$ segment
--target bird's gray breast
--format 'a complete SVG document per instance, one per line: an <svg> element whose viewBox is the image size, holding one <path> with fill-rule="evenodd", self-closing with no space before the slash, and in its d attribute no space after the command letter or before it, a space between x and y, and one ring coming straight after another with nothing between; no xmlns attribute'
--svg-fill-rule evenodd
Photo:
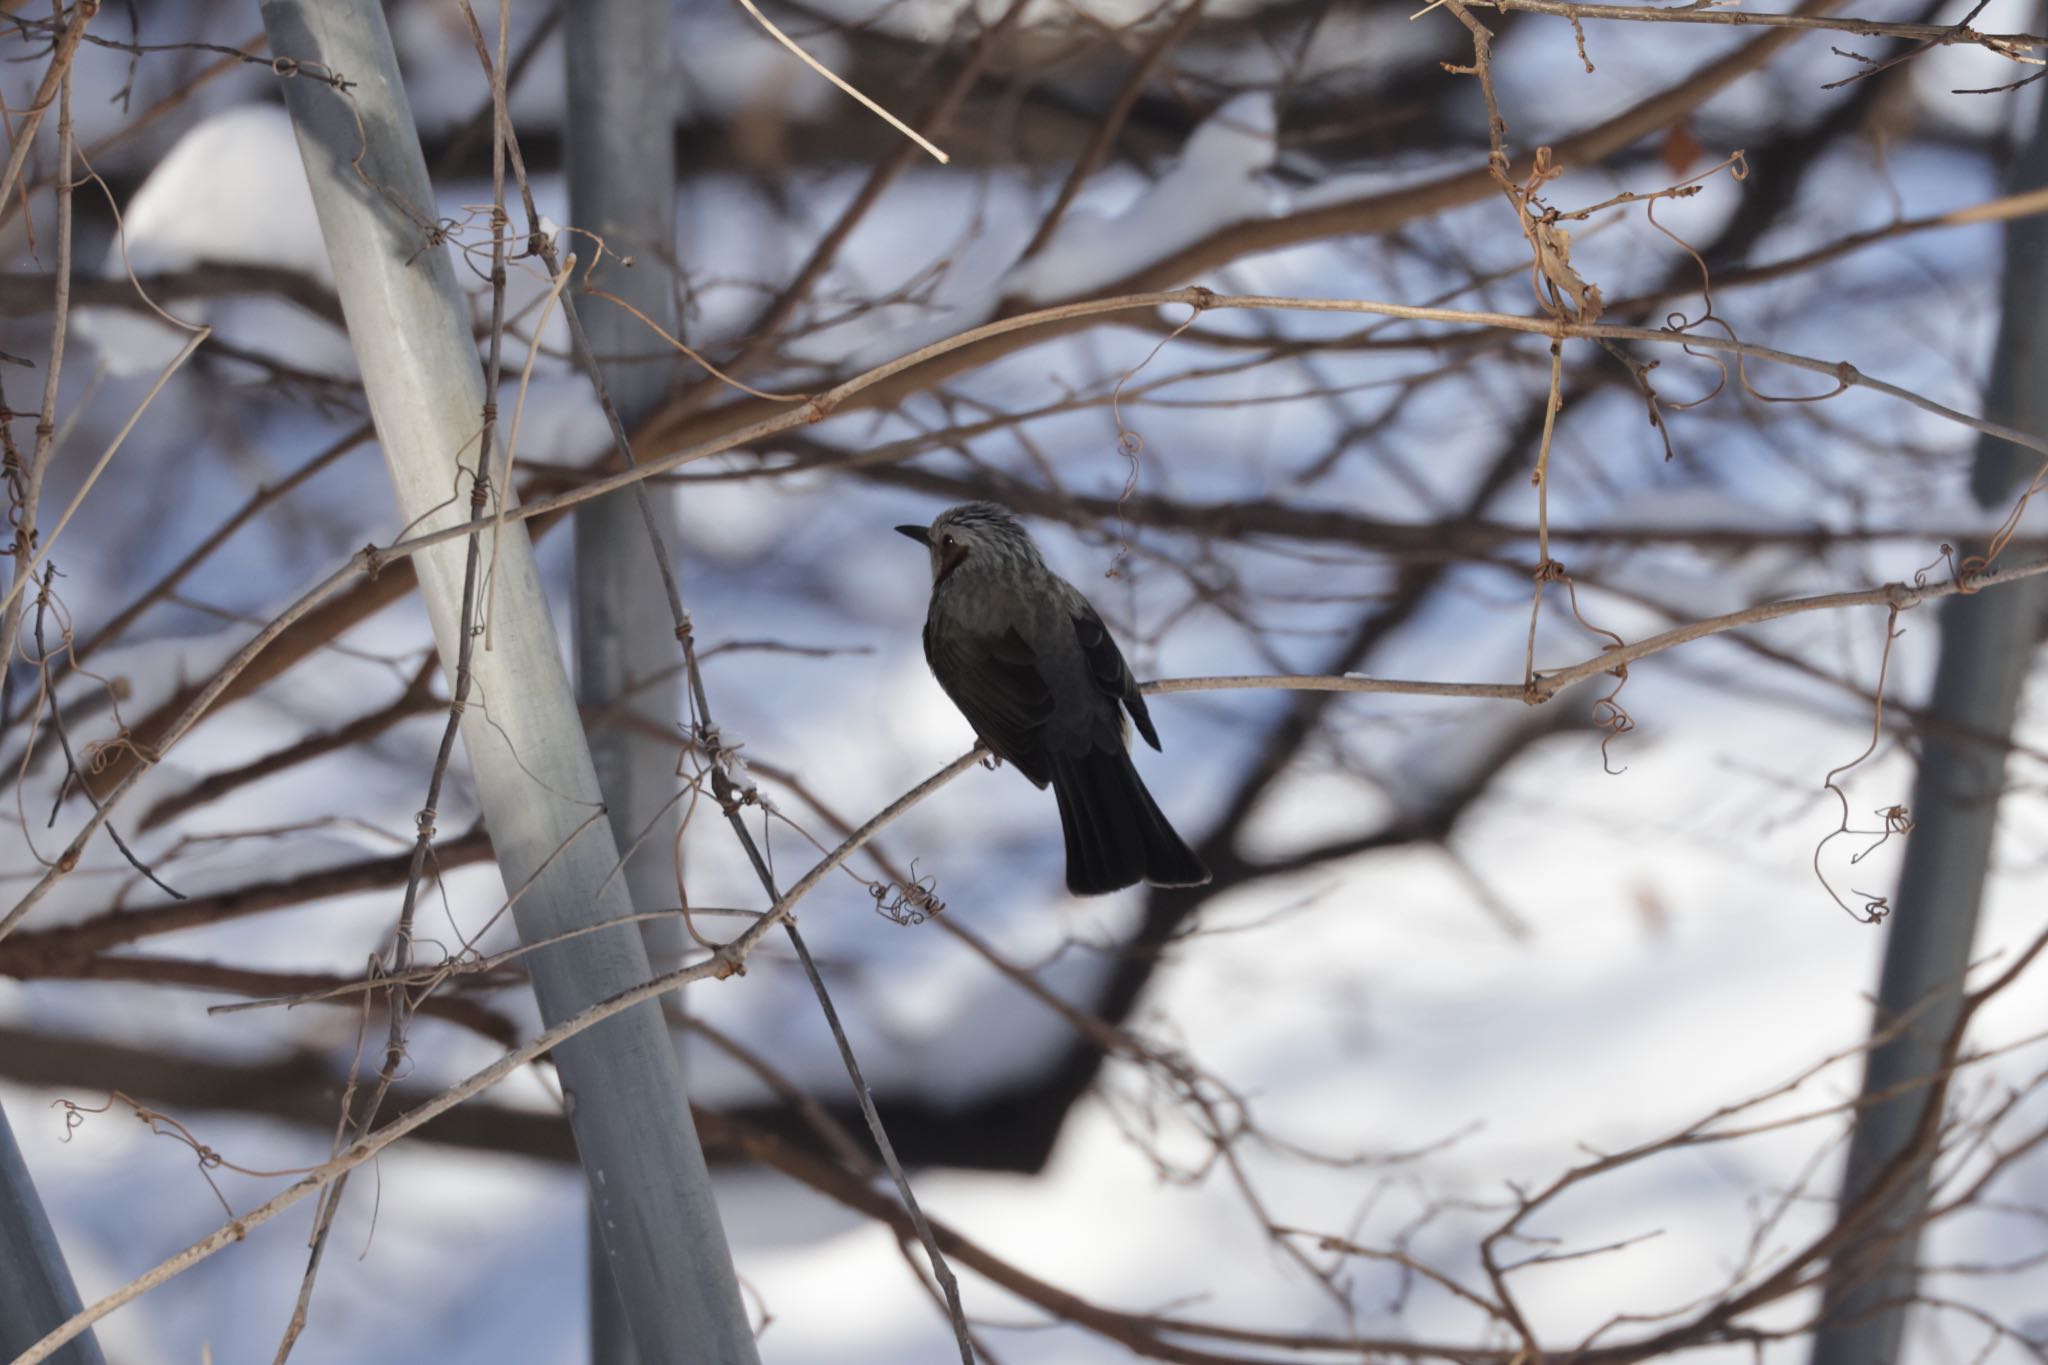
<svg viewBox="0 0 2048 1365"><path fill-rule="evenodd" d="M1039 731L1039 740L1058 751L1075 752L1098 746L1123 745L1122 724L1115 699L1105 695L1092 675L1075 627L1076 612L1086 608L1077 591L1043 568L1021 572L972 571L978 567L971 560L937 586L931 599L928 631L943 639L984 642L976 653L1009 655L1010 649L1002 642L1012 633L1030 650L1031 662L1050 695L1052 704Z"/></svg>

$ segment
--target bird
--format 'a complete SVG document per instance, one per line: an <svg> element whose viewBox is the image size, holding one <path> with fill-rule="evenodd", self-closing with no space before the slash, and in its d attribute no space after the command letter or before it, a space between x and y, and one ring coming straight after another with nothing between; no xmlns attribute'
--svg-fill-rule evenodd
<svg viewBox="0 0 2048 1365"><path fill-rule="evenodd" d="M989 749L1039 788L1053 787L1066 846L1066 886L1076 895L1108 894L1143 881L1162 888L1207 884L1210 872L1169 823L1141 779L1130 756L1125 712L1152 749L1162 747L1142 694L1107 626L1083 594L1047 567L1030 533L1006 507L979 500L945 509L929 526L903 525L894 529L928 548L933 585L922 641L932 674Z"/></svg>

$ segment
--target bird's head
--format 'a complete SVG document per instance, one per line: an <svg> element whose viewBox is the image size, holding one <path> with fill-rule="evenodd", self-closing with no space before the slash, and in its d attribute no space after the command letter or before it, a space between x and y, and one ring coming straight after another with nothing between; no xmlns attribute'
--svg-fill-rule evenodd
<svg viewBox="0 0 2048 1365"><path fill-rule="evenodd" d="M1037 561L1037 555L1028 533L1006 508L991 502L974 502L955 506L940 514L930 526L904 525L894 528L900 533L927 546L935 588L963 566L972 563L979 569L990 568L1006 563L1021 567Z"/></svg>

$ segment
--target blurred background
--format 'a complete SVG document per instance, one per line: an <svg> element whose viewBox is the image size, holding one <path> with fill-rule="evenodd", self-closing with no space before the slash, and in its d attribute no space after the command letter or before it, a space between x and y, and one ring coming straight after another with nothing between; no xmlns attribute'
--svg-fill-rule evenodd
<svg viewBox="0 0 2048 1365"><path fill-rule="evenodd" d="M1141 679L1260 675L1508 685L1761 603L1905 583L1936 587L2043 558L2033 454L1957 419L1986 416L2038 434L2030 242L2041 49L2036 7L1887 0L1807 4L1783 27L1507 0L1498 8L1313 1L763 0L790 39L951 155L944 166L796 59L739 6L663 5L650 84L605 92L646 119L652 184L674 171L672 237L578 218L567 37L582 8L521 1L509 9L509 115L540 227L610 272L567 291L625 347L622 410L664 512L718 739L759 786L741 813L781 884L975 741L923 662L926 558L890 529L975 497L1008 503L1110 623ZM2021 1361L2048 1354L2043 990L2022 968L2048 924L2048 721L2032 678L2041 605L2001 582L2016 615L1993 634L2014 717L1943 719L1933 697L1946 617L1871 600L1739 623L1563 689L1554 700L1261 687L1157 694L1144 779L1216 875L1208 887L1069 897L1053 800L1006 769L971 768L896 820L795 910L924 1208L974 1250L952 1258L980 1353L1002 1362L1592 1359L1806 1360L1822 1317L1854 1116L1888 935L1948 926L1968 997L1921 1154L1933 1170L1899 1359ZM6 672L4 910L32 889L139 755L156 760L81 859L0 942L0 1101L87 1304L328 1159L349 1081L382 1061L386 998L349 985L386 961L451 694L408 563L355 579L284 633L174 746L166 727L252 635L361 549L404 537L281 89L255 5L103 3L73 51L70 9L0 5L0 85L20 166L0 215L9 505L40 529ZM735 977L682 990L669 1015L764 1360L938 1362L960 1358L924 1259L873 1168L851 1089L804 972L773 936ZM539 1064L393 1147L349 1187L290 1356L302 1362L618 1360L586 1285L585 1193L551 1067ZM601 631L652 643L619 702L584 707L593 740L663 788L630 866L641 911L765 909L754 871L723 817L652 563L626 572L655 615L587 592L596 524L554 514L530 522L565 660ZM434 188L437 237L491 346L492 90L458 3L396 0L385 9ZM519 412L512 483L531 501L620 467L508 170L501 422ZM101 1323L107 1359L149 1365L277 1354L307 1269L308 1203ZM481 802L457 745L415 922L420 962L474 966L516 944ZM516 958L420 990L386 1118L477 1069L541 1026ZM1918 902L1896 891L1930 735L1968 738L2001 760L1984 790L1935 803L1989 831L1982 898L1937 870ZM1177 287L1459 311L1425 318L1175 303L1050 318L933 357L763 440L734 433L926 345L1040 309ZM24 128L62 54L74 162L66 208L57 106ZM1552 340L1469 314L1666 332ZM658 965L703 957L674 914L646 926ZM676 349L595 288L663 299ZM1822 373L1693 343L1789 351Z"/></svg>

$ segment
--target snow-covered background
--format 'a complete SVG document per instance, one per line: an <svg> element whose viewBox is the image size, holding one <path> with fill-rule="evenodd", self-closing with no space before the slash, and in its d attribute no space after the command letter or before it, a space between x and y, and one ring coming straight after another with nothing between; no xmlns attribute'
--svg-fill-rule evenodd
<svg viewBox="0 0 2048 1365"><path fill-rule="evenodd" d="M1835 904L1892 892L1901 844L1842 838L1824 777L1868 744L1887 615L1871 608L1801 616L1636 663L1620 696L1637 728L1603 748L1585 688L1532 715L1513 703L1376 695L1336 700L1241 821L1235 876L1171 942L1125 1027L1201 1070L1224 1117L1249 1121L1224 1164L1158 1068L1113 1059L1067 1116L1042 1172L917 1171L926 1210L1015 1267L1103 1307L1279 1333L1511 1345L1466 1302L1393 1264L1323 1249L1319 1237L1394 1250L1480 1289L1477 1244L1523 1193L1803 1076L1800 1086L1726 1122L1755 1136L1675 1149L1581 1185L1534 1218L1508 1256L1615 1248L1518 1273L1519 1304L1542 1339L1571 1344L1620 1315L1677 1314L1825 1229L1885 935ZM921 659L924 560L888 529L993 485L1083 510L1031 519L1052 563L1097 600L1142 677L1315 671L1425 563L1450 564L1356 667L1378 678L1518 682L1528 644L1532 428L1550 371L1542 340L1282 311L1212 313L1161 347L1187 310L1167 308L1022 347L895 404L687 467L675 483L682 582L701 646L770 639L816 653L730 650L705 664L712 701L779 805L827 844L972 742ZM912 166L862 219L756 383L796 390L850 374L1018 307L1085 297L1234 227L1310 214L1484 164L1478 91L1433 63L1470 54L1451 14L1223 6L1165 63L1125 138L1039 253L1018 259L1079 149L1063 120L1108 106L1144 44L1101 36L1145 12L1115 3L1035 12L960 137L961 164ZM1958 46L1905 65L1806 161L1769 154L1864 91L1818 33L1673 124L1545 189L1565 209L1669 185L1745 147L1753 177L1575 224L1574 264L1612 303L1697 281L1685 250L1734 232L1757 195L1790 196L1728 263L1714 309L1745 340L1837 361L1975 413L1997 323L2001 229L1986 222L1902 234L1790 277L1741 288L1740 270L1995 198L2038 91L1964 96L2031 70ZM1973 433L1866 390L1797 405L1726 391L1670 421L1671 461L1617 363L1589 348L1569 355L1548 507L1586 619L1628 639L1767 599L1907 579L2005 516L1969 500ZM582 1175L570 1163L417 1139L356 1181L323 1268L297 1361L574 1361L585 1357ZM362 422L345 335L299 304L260 292L166 305L218 339L164 390L52 550L70 629L88 637L240 507ZM280 268L332 288L274 75L206 52L85 49L78 60L77 134L122 204L80 211L76 274L115 281L231 262ZM686 341L723 356L860 189L870 162L838 150L861 113L729 9L686 6L674 23L689 167L678 205ZM896 1104L963 1113L1029 1086L1075 1037L1069 1024L936 924L897 925L842 878L799 909L873 1086ZM375 443L362 443L232 535L64 690L79 741L109 739L108 686L131 721L217 668L252 630L363 546L400 531ZM883 835L888 858L934 878L948 917L1071 1002L1096 1000L1149 894L1068 898L1051 800L1007 771L972 771ZM720 1205L769 1362L954 1360L948 1326L890 1232L767 1170L723 1165ZM191 1151L114 1112L69 1128L53 1100L103 1101L105 1080L60 1080L0 1053L0 1096L89 1302L266 1197L286 1178L198 1170ZM405 851L444 717L434 708L129 836L142 857L187 896L212 896ZM1189 275L1216 290L1532 312L1525 239L1495 193L1376 233L1336 231ZM360 1020L345 1008L208 1014L224 991L27 973L0 983L7 1037L149 1050L176 1091L181 1060L345 1068ZM128 800L136 817L169 795L400 698L431 648L423 610L391 604L191 734ZM1518 151L1589 127L1755 37L1749 29L1587 23L1588 75L1564 20L1493 17L1498 94ZM1965 1306L1915 1317L1909 1360L2031 1359L1988 1321L2045 1338L2048 1163L2011 1165L1975 1211L1935 1225L1926 1293ZM265 1360L275 1348L304 1267L308 1204L106 1320L100 1339L121 1363ZM1164 752L1139 754L1148 782L1191 840L1224 821L1295 699L1233 690L1154 699ZM184 339L150 312L101 304L75 314L45 527ZM264 971L355 974L388 937L398 894L379 888L153 937L115 950ZM845 1078L795 962L767 949L743 977L690 990L686 1006L819 1098L843 1101ZM1993 972L2044 928L2047 719L2037 685L2025 694L1977 957ZM818 57L926 98L931 47L960 42L954 7L838 1L780 15ZM486 99L454 7L422 0L389 7L430 160ZM605 427L554 322L524 406L520 459L559 476L601 456ZM332 1127L268 1118L257 1095L159 1106L238 1167L277 1173L324 1160ZM963 1295L996 1360L1088 1363L1130 1356L965 1271ZM19 780L0 882L22 890L89 811L74 797L45 828L60 767L7 737ZM559 37L544 43L512 100L542 214L566 223ZM163 902L103 840L21 927L23 936ZM1994 1149L2048 1124L2036 1045L1970 1067L1954 1098L1972 1114L2019 1090ZM724 827L700 817L685 838L693 904L754 906L759 891ZM452 946L497 912L504 889L486 862L452 870L422 908L422 935ZM1916 737L1902 724L1841 780L1857 827L1911 794ZM432 1016L417 1022L408 1084L449 1082L498 1055L498 1044ZM250 43L253 8L145 6L140 41ZM737 1061L687 1035L679 1042L699 1104L760 1105L767 1094ZM1903 616L1886 677L1895 700L1925 699L1939 633L1925 608ZM2048 1026L2038 979L2024 978L1977 1019L1975 1047L2022 1044ZM442 215L475 228L491 193L473 157L435 180ZM1539 667L1599 653L1554 592L1534 645ZM1508 752L1453 824L1334 857L1318 851L1429 817ZM17 277L51 266L47 190L5 239ZM1664 347L1653 381L1672 404L1713 390L1716 365ZM540 542L562 630L572 630L566 527ZM549 1114L552 1077L526 1073L486 1101ZM9 316L5 351L42 360L47 318ZM545 280L528 268L511 284L520 354ZM478 805L458 765L439 824L466 831ZM1823 394L1819 376L1753 367L1765 394ZM766 836L785 879L812 855L785 825ZM525 1033L537 1022L519 986L482 998ZM8 109L27 106L41 61L0 74ZM2026 30L2032 8L1993 0L1978 29ZM1754 1320L1781 1329L1815 1311L1810 1293ZM30 409L41 375L8 372L9 406ZM1087 512L1137 478L1131 517ZM1381 530L1442 526L1434 552ZM1198 511L1148 525L1146 498ZM1267 507L1296 529L1240 530ZM1643 315L1701 311L1696 290ZM1468 510L1503 455L1520 462Z"/></svg>

